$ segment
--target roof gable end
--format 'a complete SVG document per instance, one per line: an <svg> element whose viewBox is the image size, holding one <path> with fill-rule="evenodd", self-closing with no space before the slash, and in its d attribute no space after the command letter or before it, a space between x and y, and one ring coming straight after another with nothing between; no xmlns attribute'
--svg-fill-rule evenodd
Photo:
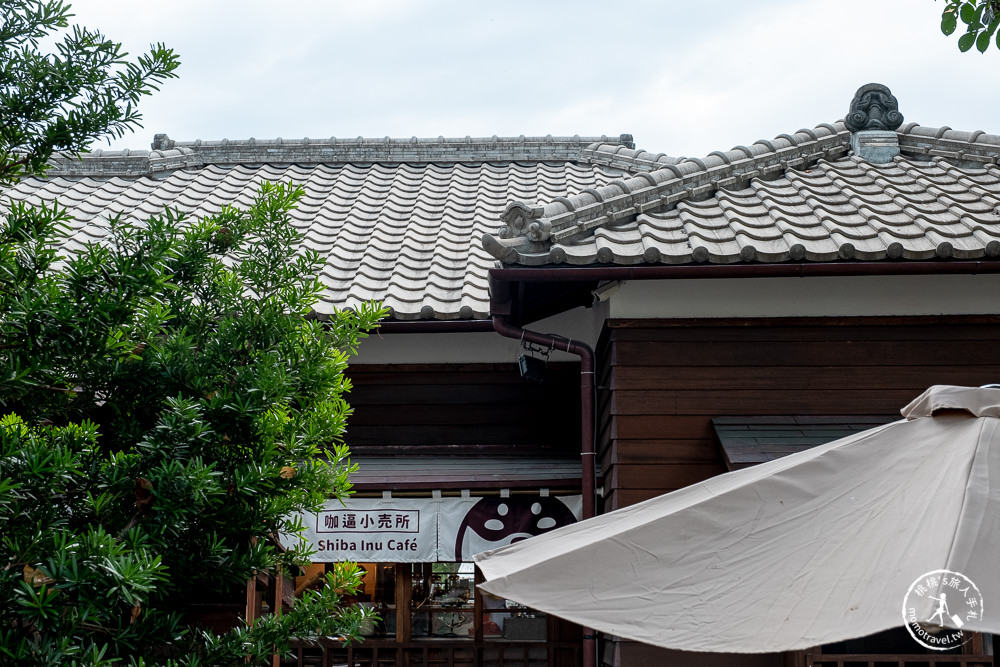
<svg viewBox="0 0 1000 667"><path fill-rule="evenodd" d="M896 98L884 84L870 83L858 89L845 120L710 154L703 159L670 157L617 146L596 145L583 151L586 161L622 170L629 174L604 185L542 203L511 201L502 213L500 231L482 236L483 249L503 263L531 266L554 265L727 263L805 261L974 258L999 256L1000 233L1000 135L903 125Z"/></svg>
<svg viewBox="0 0 1000 667"><path fill-rule="evenodd" d="M841 122L800 130L793 135L783 134L772 140L760 140L749 146L738 146L726 152L716 151L703 158L669 158L648 154L627 156L633 163L658 164L659 168L615 181L603 187L586 191L542 205L512 201L501 216L504 225L497 234L483 235L483 248L502 262L535 265L564 261L566 255L557 249L551 258L546 251L555 243L571 243L602 227L612 227L621 222L633 220L638 214L668 208L683 200L697 200L709 197L719 190L743 189L755 178L770 179L781 176L789 169L806 167L823 159L837 159L848 154L850 133ZM623 168L621 164L614 164L614 157L620 152L605 150L602 154L611 156L603 163Z"/></svg>

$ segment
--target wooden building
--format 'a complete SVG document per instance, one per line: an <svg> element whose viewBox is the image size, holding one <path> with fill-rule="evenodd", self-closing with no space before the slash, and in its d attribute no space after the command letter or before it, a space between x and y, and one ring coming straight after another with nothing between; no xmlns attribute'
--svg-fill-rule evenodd
<svg viewBox="0 0 1000 667"><path fill-rule="evenodd" d="M695 159L679 159L618 147L598 148L603 163L636 175L560 201L509 205L502 216L507 225L483 243L503 265L491 272L492 312L505 330L528 327L537 313L549 314L593 294L595 300L596 446L604 512L891 420L905 404L932 384L979 385L996 382L1000 328L996 301L1000 223L1000 136L905 125L889 90L874 83L859 89L846 120ZM980 637L964 646L965 655L930 656L918 646L890 634L789 655L730 656L672 652L612 639L601 644L600 660L612 665L806 665L878 664L894 654L891 664L993 664L991 639Z"/></svg>
<svg viewBox="0 0 1000 667"><path fill-rule="evenodd" d="M318 316L371 298L392 308L380 334L365 342L351 369L353 414L346 438L361 469L355 479L360 503L391 502L443 515L482 500L504 527L495 535L482 527L476 549L552 529L556 519L515 529L503 517L542 511L556 498L577 515L608 511L891 419L903 405L931 384L980 385L1000 380L1000 136L905 124L885 87L865 86L842 121L690 160L636 150L630 137L175 142L159 134L151 151L97 152L14 187L9 196L29 201L55 197L88 229L108 213L143 216L170 204L196 216L249 200L261 179L303 182L307 195L294 217L309 244L328 255ZM364 603L379 605L384 620L361 646L304 648L291 664L426 665L841 665L833 655L905 651L891 637L793 655L737 656L682 654L603 637L474 592L475 575L459 545L426 561L370 561ZM964 656L902 658L892 664L993 664L991 639L971 641Z"/></svg>

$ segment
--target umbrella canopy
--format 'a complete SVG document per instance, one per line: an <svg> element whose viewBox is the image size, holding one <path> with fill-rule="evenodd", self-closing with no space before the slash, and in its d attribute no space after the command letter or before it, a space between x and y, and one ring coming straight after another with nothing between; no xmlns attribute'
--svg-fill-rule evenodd
<svg viewBox="0 0 1000 667"><path fill-rule="evenodd" d="M602 631L654 645L686 650L753 653L801 649L903 626L904 604L919 622L935 616L941 592L951 591L952 608L960 595L943 576L935 589L923 574L944 570L961 574L978 586L984 608L961 616L945 613L941 626L1000 633L1000 569L1000 389L935 386L904 408L902 420L751 468L725 474L681 490L477 556L475 560L485 576L484 590ZM909 591L920 582L928 584L917 595Z"/></svg>

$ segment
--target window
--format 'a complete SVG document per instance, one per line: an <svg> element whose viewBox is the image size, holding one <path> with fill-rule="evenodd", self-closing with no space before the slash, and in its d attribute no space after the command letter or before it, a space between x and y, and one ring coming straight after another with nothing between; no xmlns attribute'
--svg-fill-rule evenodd
<svg viewBox="0 0 1000 667"><path fill-rule="evenodd" d="M472 562L438 563L358 563L363 571L362 587L354 598L348 598L347 602L373 607L381 619L363 628L362 633L367 640L420 641L424 640L545 641L549 634L547 616L515 603L476 590L477 572ZM303 575L296 579L296 593L320 583L327 567L320 562L307 567ZM399 609L407 610L408 614L400 615ZM402 618L405 625L399 628Z"/></svg>
<svg viewBox="0 0 1000 667"><path fill-rule="evenodd" d="M470 563L412 563L411 579L412 583L409 605L411 612L411 637L415 639L431 637L474 638L476 625L475 583L474 566Z"/></svg>

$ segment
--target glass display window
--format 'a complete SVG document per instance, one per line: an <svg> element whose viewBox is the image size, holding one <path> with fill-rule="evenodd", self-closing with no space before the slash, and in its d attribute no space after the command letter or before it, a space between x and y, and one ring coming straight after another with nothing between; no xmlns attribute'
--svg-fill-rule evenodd
<svg viewBox="0 0 1000 667"><path fill-rule="evenodd" d="M475 638L475 570L472 563L419 563L412 565L412 581L410 606L411 612L411 635L414 639L432 637Z"/></svg>
<svg viewBox="0 0 1000 667"><path fill-rule="evenodd" d="M476 584L482 579L472 562L429 562L425 563L359 563L362 573L362 584L355 596L345 597L345 602L373 607L380 618L361 629L365 640L427 641L440 640L501 641L545 641L548 636L548 619L545 615L513 602L476 590ZM296 581L296 593L322 584L326 571L332 564L315 563L306 567Z"/></svg>

